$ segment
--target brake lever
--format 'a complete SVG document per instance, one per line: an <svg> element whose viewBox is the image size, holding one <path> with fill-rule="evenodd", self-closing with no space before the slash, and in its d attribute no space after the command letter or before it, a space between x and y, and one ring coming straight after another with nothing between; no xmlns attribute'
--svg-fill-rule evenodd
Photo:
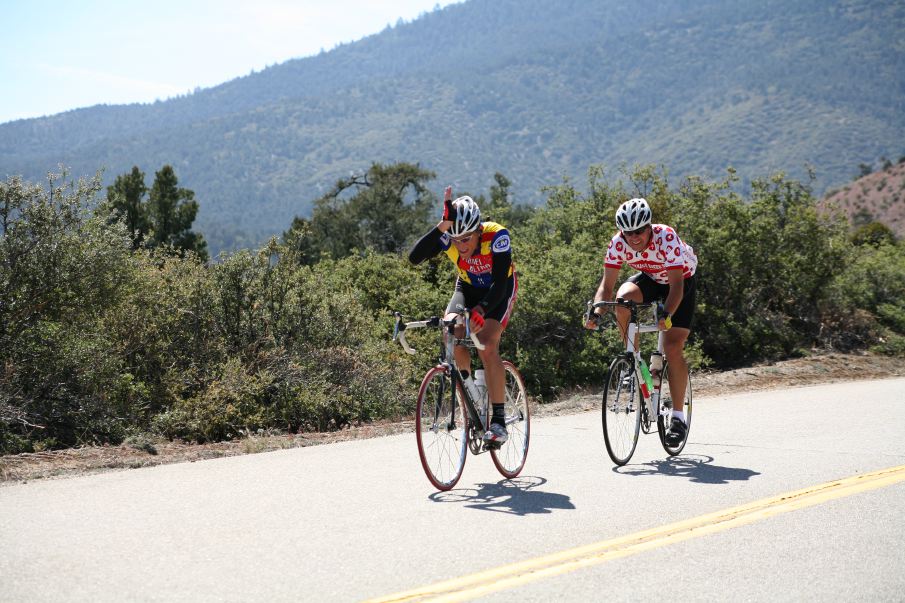
<svg viewBox="0 0 905 603"><path fill-rule="evenodd" d="M594 301L588 301L586 311L584 315L584 321L583 325L587 325L587 323L593 321L596 326L592 329L588 329L598 332L603 328L602 324L603 316L600 315L594 312Z"/></svg>
<svg viewBox="0 0 905 603"><path fill-rule="evenodd" d="M483 351L485 348L484 344L481 343L476 334L471 331L470 326L470 312L466 309L464 314L465 318L466 337L471 338L476 348Z"/></svg>

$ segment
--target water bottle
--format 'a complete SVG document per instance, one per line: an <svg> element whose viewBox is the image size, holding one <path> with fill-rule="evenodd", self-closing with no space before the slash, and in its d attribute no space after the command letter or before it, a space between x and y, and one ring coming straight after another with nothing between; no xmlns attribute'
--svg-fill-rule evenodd
<svg viewBox="0 0 905 603"><path fill-rule="evenodd" d="M662 371L663 365L663 354L658 351L656 351L651 354L650 361L650 370L652 374L657 375Z"/></svg>
<svg viewBox="0 0 905 603"><path fill-rule="evenodd" d="M642 379L640 385L643 397L648 400L654 388L652 378L649 369L643 359L639 360Z"/></svg>
<svg viewBox="0 0 905 603"><path fill-rule="evenodd" d="M486 393L487 389L485 379L485 372L482 368L474 371L475 382L480 396L483 397Z"/></svg>
<svg viewBox="0 0 905 603"><path fill-rule="evenodd" d="M651 353L649 368L652 380L654 383L653 391L651 393L651 402L653 407L662 413L660 406L660 390L662 383L661 373L663 366L663 355L658 351Z"/></svg>
<svg viewBox="0 0 905 603"><path fill-rule="evenodd" d="M481 400L480 392L476 383L472 376L470 376L463 380L464 385L470 396L475 403Z"/></svg>

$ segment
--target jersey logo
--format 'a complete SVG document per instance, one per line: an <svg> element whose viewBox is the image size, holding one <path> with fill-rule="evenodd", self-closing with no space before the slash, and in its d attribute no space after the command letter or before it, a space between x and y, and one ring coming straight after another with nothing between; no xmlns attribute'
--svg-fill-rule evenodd
<svg viewBox="0 0 905 603"><path fill-rule="evenodd" d="M494 241L492 247L492 251L496 253L500 253L505 252L510 250L510 239L508 235L502 235Z"/></svg>
<svg viewBox="0 0 905 603"><path fill-rule="evenodd" d="M442 244L443 245L448 247L449 246L451 242L451 238L449 234L444 232L441 236L440 240Z"/></svg>

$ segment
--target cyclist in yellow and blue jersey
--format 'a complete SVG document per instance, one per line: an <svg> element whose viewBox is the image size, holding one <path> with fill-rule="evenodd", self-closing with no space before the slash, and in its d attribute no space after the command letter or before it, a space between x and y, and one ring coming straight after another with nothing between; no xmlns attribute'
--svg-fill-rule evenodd
<svg viewBox="0 0 905 603"><path fill-rule="evenodd" d="M452 201L452 187L447 187L444 196L444 207L442 220L418 241L409 254L410 261L416 265L442 252L456 265L458 275L454 293L446 309L446 320L466 309L470 311L470 326L486 349L477 351L484 367L489 398L493 411L490 427L483 437L487 443L502 444L508 439L504 411L505 389L505 371L499 351L499 341L513 310L517 292L517 277L512 257L510 236L504 226L494 222L482 222L479 208L471 197L465 195ZM470 376L470 355L467 349L457 345L454 352L463 380Z"/></svg>

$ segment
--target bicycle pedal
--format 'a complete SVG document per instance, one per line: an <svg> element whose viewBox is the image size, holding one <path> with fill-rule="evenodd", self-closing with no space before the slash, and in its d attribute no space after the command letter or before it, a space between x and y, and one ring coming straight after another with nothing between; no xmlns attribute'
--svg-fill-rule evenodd
<svg viewBox="0 0 905 603"><path fill-rule="evenodd" d="M488 451L501 449L502 444L498 442L484 442L483 447L484 450Z"/></svg>

